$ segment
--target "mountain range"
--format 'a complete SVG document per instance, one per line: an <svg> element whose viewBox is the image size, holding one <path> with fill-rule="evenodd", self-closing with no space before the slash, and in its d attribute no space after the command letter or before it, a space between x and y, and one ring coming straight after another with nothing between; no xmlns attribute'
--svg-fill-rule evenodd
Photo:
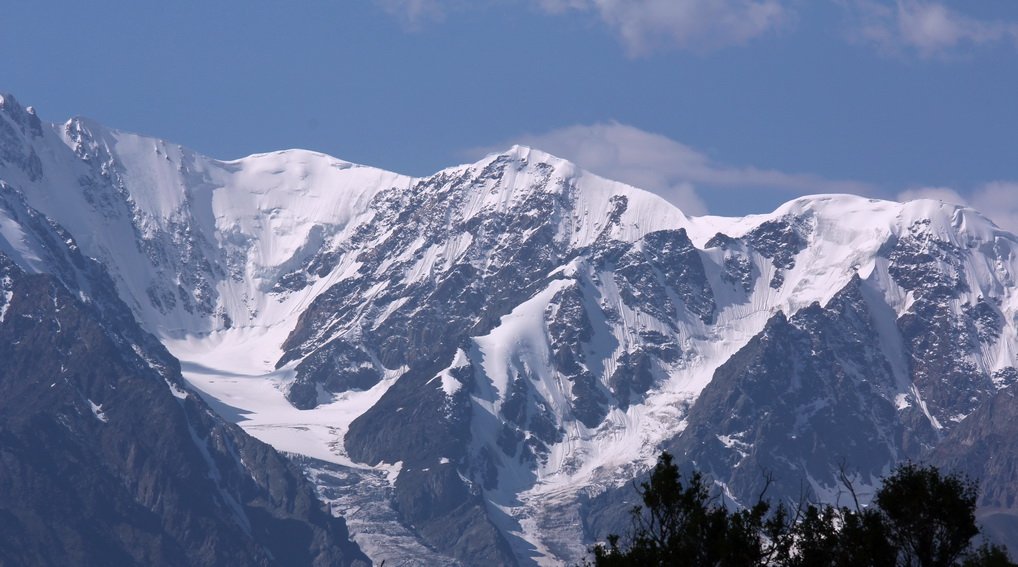
<svg viewBox="0 0 1018 567"><path fill-rule="evenodd" d="M523 565L572 563L606 533L623 531L636 494L631 486L667 448L685 468L705 471L732 505L753 501L769 474L771 498L836 502L845 497L844 476L864 499L897 462L919 459L974 476L981 485L980 517L988 534L1018 550L1015 383L1018 379L1018 239L972 209L927 199L902 203L845 195L798 198L765 215L690 217L653 194L585 172L563 159L522 146L418 179L295 149L220 161L163 140L117 131L81 118L51 125L7 94L0 98L0 405L0 515L17 528L0 536L0 560L48 564L85 556L83 563L328 564L360 562Z"/></svg>

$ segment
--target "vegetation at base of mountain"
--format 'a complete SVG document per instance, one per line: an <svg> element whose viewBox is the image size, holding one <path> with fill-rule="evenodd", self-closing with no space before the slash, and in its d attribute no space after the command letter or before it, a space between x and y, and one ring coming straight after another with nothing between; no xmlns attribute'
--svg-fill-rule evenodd
<svg viewBox="0 0 1018 567"><path fill-rule="evenodd" d="M732 512L721 499L711 493L709 481L697 471L684 480L671 454L664 452L648 478L637 489L644 504L633 508L631 533L626 539L614 534L592 548L593 562L585 561L584 567L664 566L715 567L853 567L872 566L905 567L1014 567L1005 549L989 543L974 544L979 529L974 518L978 491L975 482L957 475L943 473L935 467L906 463L898 466L883 482L869 507L860 506L854 489L844 474L842 479L853 498L854 507L799 503L796 507L772 503L764 497L769 478L754 505Z"/></svg>

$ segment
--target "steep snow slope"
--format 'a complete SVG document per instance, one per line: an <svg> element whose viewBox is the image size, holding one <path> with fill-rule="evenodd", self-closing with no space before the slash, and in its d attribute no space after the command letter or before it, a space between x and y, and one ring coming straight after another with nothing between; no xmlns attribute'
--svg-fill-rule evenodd
<svg viewBox="0 0 1018 567"><path fill-rule="evenodd" d="M83 119L45 126L32 114L6 103L0 113L0 178L23 191L30 203L69 229L85 253L103 261L137 318L181 360L185 376L223 414L275 447L322 461L391 491L393 514L434 550L465 561L552 562L575 559L595 532L581 510L584 501L629 480L651 463L662 447L714 447L688 457L706 462L735 498L751 486L733 472L757 451L779 451L782 438L748 433L721 402L764 376L752 365L765 360L803 369L784 391L782 411L801 413L791 424L826 444L836 442L819 413L839 390L797 383L833 372L889 413L870 420L886 454L863 482L899 457L923 455L982 402L1011 383L1017 348L1016 240L973 210L928 200L902 204L834 194L797 199L768 214L740 218L688 217L654 195L591 175L556 157L523 146L417 180L303 151L276 152L223 163L158 140L104 129ZM832 489L831 472L788 452L789 467L822 495ZM739 406L761 424L777 399ZM845 332L876 337L860 352L845 350ZM347 509L365 542L374 526ZM22 238L0 222L14 254ZM843 400L839 415L858 415L862 409ZM330 493L337 503L349 502L341 486ZM469 539L459 535L466 524L481 526ZM373 550L384 555L385 541L374 538ZM830 369L813 363L824 358L837 361Z"/></svg>
<svg viewBox="0 0 1018 567"><path fill-rule="evenodd" d="M0 536L0 564L231 565L365 565L368 558L349 541L344 521L331 516L315 497L315 489L291 462L218 416L185 386L176 361L151 334L144 332L120 298L104 267L83 255L72 234L28 204L25 194L0 180L0 413L3 417L0 445L0 483L7 487L0 496L5 528ZM8 113L13 103L5 97L1 110ZM5 144L4 166L10 161Z"/></svg>
<svg viewBox="0 0 1018 567"><path fill-rule="evenodd" d="M148 328L164 337L208 332L234 325L264 327L278 323L299 307L302 297L293 297L291 302L267 301L268 291L291 264L302 261L307 249L342 240L354 219L364 212L375 191L409 183L406 177L345 162L317 153L297 150L261 154L227 162L210 159L164 141L107 129L80 117L59 125L38 125L21 133L11 115L29 116L18 107L0 115L9 146L19 146L36 158L31 169L7 161L2 170L5 181L23 191L31 205L76 234L84 251L109 266L122 296Z"/></svg>

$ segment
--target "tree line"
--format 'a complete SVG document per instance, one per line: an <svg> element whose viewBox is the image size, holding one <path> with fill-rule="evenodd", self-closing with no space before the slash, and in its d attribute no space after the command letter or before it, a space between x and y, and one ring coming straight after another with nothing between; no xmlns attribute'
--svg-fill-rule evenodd
<svg viewBox="0 0 1018 567"><path fill-rule="evenodd" d="M842 475L853 501L851 506L808 504L803 501L794 506L774 504L765 498L766 486L753 506L733 511L711 492L704 476L696 471L685 480L668 452L662 453L648 480L636 487L643 504L633 508L631 531L625 539L615 533L591 549L593 561L584 561L586 567L660 566L679 567L980 567L1015 566L1005 549L976 538L980 533L975 517L978 488L974 481L957 475L941 473L936 467L906 463L897 467L883 482L869 506L861 506L851 483Z"/></svg>

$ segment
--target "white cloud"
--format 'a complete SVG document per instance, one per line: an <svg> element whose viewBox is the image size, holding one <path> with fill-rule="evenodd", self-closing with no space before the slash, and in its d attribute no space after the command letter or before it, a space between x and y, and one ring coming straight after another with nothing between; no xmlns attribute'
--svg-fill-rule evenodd
<svg viewBox="0 0 1018 567"><path fill-rule="evenodd" d="M914 52L924 57L947 55L964 46L979 45L1009 41L1018 44L1018 23L998 20L981 20L969 17L940 3L921 0L896 0L892 3L878 2L874 0L841 0L841 4L849 9L853 16L853 39L874 45L888 53Z"/></svg>
<svg viewBox="0 0 1018 567"><path fill-rule="evenodd" d="M700 151L664 136L619 123L567 126L543 134L522 136L512 142L528 145L567 159L596 174L654 192L669 200L689 215L704 214L708 210L696 188L758 189L763 188L787 190L790 194L817 193L839 193L872 194L872 186L858 182L831 180L814 175L791 173L753 167L736 167L718 163ZM478 149L474 153L484 153L504 147Z"/></svg>
<svg viewBox="0 0 1018 567"><path fill-rule="evenodd" d="M967 197L952 189L943 187L938 187L911 189L898 194L898 200L903 201L925 198L940 200L950 203L966 205L978 211L992 220L1000 227L1018 235L1018 182L996 181L984 185L974 190Z"/></svg>
<svg viewBox="0 0 1018 567"><path fill-rule="evenodd" d="M1018 182L1007 182L999 181L985 185L970 198L970 205L996 222L1000 227L1012 232L1018 234Z"/></svg>
<svg viewBox="0 0 1018 567"><path fill-rule="evenodd" d="M395 17L408 28L415 29L426 23L443 20L450 1L446 0L375 0L378 5L391 15Z"/></svg>
<svg viewBox="0 0 1018 567"><path fill-rule="evenodd" d="M966 199L953 189L945 187L922 187L905 190L901 192L897 197L898 201L905 202L922 199L929 199L941 201L954 204L966 204Z"/></svg>
<svg viewBox="0 0 1018 567"><path fill-rule="evenodd" d="M374 0L378 5L413 30L433 21L441 21L451 12L488 7L499 1L537 7L541 11L552 14L590 13L604 23L618 38L631 55L644 55L660 49L676 48L702 52L730 46L743 45L753 40L788 27L797 17L796 7L802 5L802 0ZM829 0L847 11L850 39L895 55L914 54L927 58L950 55L966 47L1003 43L1018 45L1018 22L1012 21L974 18L941 2L928 0Z"/></svg>
<svg viewBox="0 0 1018 567"><path fill-rule="evenodd" d="M674 47L699 51L706 51L732 45L739 45L779 28L791 19L791 13L784 4L790 0L516 0L523 4L534 5L546 13L589 12L594 14L618 36L631 55L642 55L657 49ZM385 11L398 18L408 27L415 28L432 21L442 20L447 12L490 4L494 0L476 0L469 2L462 0L375 0Z"/></svg>
<svg viewBox="0 0 1018 567"><path fill-rule="evenodd" d="M700 51L704 51L732 45L740 45L781 27L789 21L791 14L783 1L777 0L537 0L546 11L557 13L576 10L593 12L618 35L631 54L641 55L659 48L675 47Z"/></svg>

